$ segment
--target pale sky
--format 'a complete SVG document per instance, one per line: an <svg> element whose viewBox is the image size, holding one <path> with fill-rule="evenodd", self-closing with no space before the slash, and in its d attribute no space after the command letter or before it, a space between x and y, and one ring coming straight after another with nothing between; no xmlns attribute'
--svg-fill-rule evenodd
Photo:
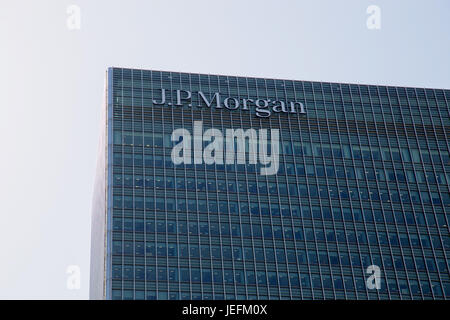
<svg viewBox="0 0 450 320"><path fill-rule="evenodd" d="M109 66L175 71L290 79L441 88L450 89L450 4L449 0L410 1L348 0L344 1L256 0L184 0L127 1L83 0L1 0L0 8L0 96L2 151L0 159L0 256L0 299L88 299L91 204L105 73ZM81 289L68 290L66 269L70 265L78 265L81 273ZM368 30L366 23L369 16L365 11L369 5L378 5L381 15L380 29ZM74 21L66 9L75 4L80 10L80 29L70 29Z"/></svg>

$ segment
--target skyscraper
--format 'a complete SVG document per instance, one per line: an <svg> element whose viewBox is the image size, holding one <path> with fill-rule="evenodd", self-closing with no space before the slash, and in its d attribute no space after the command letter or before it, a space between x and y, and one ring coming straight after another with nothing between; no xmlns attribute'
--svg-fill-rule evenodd
<svg viewBox="0 0 450 320"><path fill-rule="evenodd" d="M300 81L113 68L107 70L103 129L100 144L92 217L91 272L90 295L94 299L450 299L449 255L450 183L450 90Z"/></svg>

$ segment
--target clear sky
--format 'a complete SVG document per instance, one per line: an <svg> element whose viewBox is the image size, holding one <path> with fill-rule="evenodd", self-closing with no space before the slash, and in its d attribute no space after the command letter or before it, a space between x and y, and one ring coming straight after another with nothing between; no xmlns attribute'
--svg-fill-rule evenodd
<svg viewBox="0 0 450 320"><path fill-rule="evenodd" d="M88 299L91 203L106 67L113 66L175 71L291 79L442 88L450 89L450 0L411 1L343 0L339 1L261 0L163 0L146 1L130 0L69 0L1 0L0 5L0 133L1 137L0 176L0 298ZM66 269L70 265L80 266L81 285L78 290L68 290ZM380 10L380 29L368 29L366 22L370 15L365 12L369 5L377 5ZM76 28L76 11L66 11L71 4L80 9L80 29Z"/></svg>

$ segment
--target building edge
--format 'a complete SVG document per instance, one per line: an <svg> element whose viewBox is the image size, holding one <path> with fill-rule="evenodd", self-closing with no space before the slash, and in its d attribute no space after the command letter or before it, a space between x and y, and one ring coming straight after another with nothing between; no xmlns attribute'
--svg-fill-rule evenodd
<svg viewBox="0 0 450 320"><path fill-rule="evenodd" d="M107 269L108 260L107 253L107 248L109 243L108 212L107 200L109 196L107 187L108 171L108 139L109 121L111 102L110 87L112 82L110 80L112 73L112 68L108 68L105 77L105 91L104 100L101 113L101 129L99 139L97 155L96 175L94 183L94 188L91 212L91 244L90 267L89 299L94 300L102 300L107 298Z"/></svg>

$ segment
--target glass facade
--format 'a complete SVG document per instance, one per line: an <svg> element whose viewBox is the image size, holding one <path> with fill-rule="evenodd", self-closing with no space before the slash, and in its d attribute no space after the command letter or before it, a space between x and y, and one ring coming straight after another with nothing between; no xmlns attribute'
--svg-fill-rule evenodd
<svg viewBox="0 0 450 320"><path fill-rule="evenodd" d="M110 68L107 77L103 147L100 151L100 180L97 184L93 208L92 247L91 298L114 299L450 299L449 255L450 251L449 221L450 217L450 90L311 82ZM257 164L174 164L171 159L172 147L171 134L175 129L184 128L192 132L194 121L202 121L204 127L224 131L231 128L280 129L280 166L276 175L261 175ZM195 93L200 91L211 100L215 93L240 99L265 99L302 102L307 114L279 112L263 118L256 116L253 109L246 110L208 107ZM380 289L369 289L366 282L370 275L365 271L370 264L380 267ZM192 105L177 106L177 89L192 92Z"/></svg>

